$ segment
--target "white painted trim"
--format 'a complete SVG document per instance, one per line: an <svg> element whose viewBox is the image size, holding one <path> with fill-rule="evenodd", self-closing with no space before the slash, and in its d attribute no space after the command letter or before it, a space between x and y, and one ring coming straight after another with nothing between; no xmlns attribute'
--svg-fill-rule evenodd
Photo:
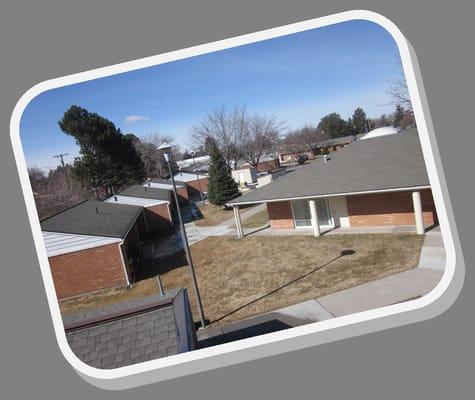
<svg viewBox="0 0 475 400"><path fill-rule="evenodd" d="M118 249L120 254L120 256L122 263L123 268L127 283L127 286L131 286L130 281L128 271L124 257L123 250L123 246L124 242L122 239L121 241L118 245Z"/></svg>
<svg viewBox="0 0 475 400"><path fill-rule="evenodd" d="M119 238L107 237L91 235L72 234L68 233L57 232L43 231L43 235L46 234L68 237L73 238L88 238L88 237L98 240L94 242L88 242L70 247L59 248L53 251L47 249L46 242L45 243L45 249L46 249L48 258L78 252L106 246L117 243L120 243L121 239Z"/></svg>
<svg viewBox="0 0 475 400"><path fill-rule="evenodd" d="M143 197L132 196L114 195L103 201L112 204L121 204L132 205L146 208L153 207L157 205L165 204L171 202L167 200L159 200L151 199ZM113 197L117 197L118 199L116 202Z"/></svg>
<svg viewBox="0 0 475 400"><path fill-rule="evenodd" d="M227 203L226 206L241 205L257 204L275 202L283 201L300 200L316 198L322 198L342 196L362 195L367 194L381 193L398 192L418 190L431 189L431 185L422 186L401 188L395 188L378 190L364 191L358 192L336 193L321 195L317 195L299 196L283 198L275 199L271 199L255 201L234 203Z"/></svg>

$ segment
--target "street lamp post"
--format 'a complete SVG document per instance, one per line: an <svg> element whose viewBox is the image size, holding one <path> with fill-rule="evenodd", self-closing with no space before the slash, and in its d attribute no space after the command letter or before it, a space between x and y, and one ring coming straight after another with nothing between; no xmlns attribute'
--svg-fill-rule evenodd
<svg viewBox="0 0 475 400"><path fill-rule="evenodd" d="M196 169L195 157L195 153L193 150L191 153L193 161L193 167L195 171L198 182L200 194L201 202L204 206L204 200L203 195L200 178L199 179L199 175Z"/></svg>
<svg viewBox="0 0 475 400"><path fill-rule="evenodd" d="M180 232L182 237L186 259L188 264L194 290L198 307L199 315L202 328L204 328L206 325L202 303L197 281L194 265L192 259L185 228L183 221L182 215L177 193L175 180L173 174L171 164L171 151L172 146L164 144L158 147L157 146L157 150L162 151L167 164L172 183L174 197L176 205L180 228Z"/></svg>

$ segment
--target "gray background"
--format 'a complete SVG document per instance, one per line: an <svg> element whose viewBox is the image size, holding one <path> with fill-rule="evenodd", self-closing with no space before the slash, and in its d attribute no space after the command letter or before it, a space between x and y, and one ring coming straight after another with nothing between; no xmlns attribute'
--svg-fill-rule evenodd
<svg viewBox="0 0 475 400"><path fill-rule="evenodd" d="M473 399L475 362L474 325L475 287L472 266L474 251L473 175L475 140L472 123L474 108L474 2L451 0L444 8L433 1L352 1L334 0L321 4L314 1L215 0L173 1L173 5L141 1L118 2L76 1L66 5L64 1L17 1L0 7L0 152L1 205L0 210L0 306L1 310L0 359L0 397L7 399L168 399L346 399ZM466 263L465 286L455 304L441 316L428 321L183 378L120 392L110 392L92 387L78 376L62 357L56 344L9 140L9 121L11 112L18 98L33 85L43 80L285 24L353 8L362 8L380 12L395 22L414 46L419 60Z"/></svg>

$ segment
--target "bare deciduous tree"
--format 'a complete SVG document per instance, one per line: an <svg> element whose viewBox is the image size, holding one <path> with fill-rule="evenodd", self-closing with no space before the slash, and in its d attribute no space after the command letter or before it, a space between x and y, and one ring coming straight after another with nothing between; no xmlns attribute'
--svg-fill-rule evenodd
<svg viewBox="0 0 475 400"><path fill-rule="evenodd" d="M192 127L192 139L196 148L202 147L208 137L214 138L220 151L224 158L227 165L232 168L236 167L238 162L243 158L243 145L246 132L246 125L247 117L246 108L242 106L235 107L232 111L228 111L223 106L208 113L203 120L199 124Z"/></svg>
<svg viewBox="0 0 475 400"><path fill-rule="evenodd" d="M392 104L396 105L398 104L403 106L405 110L412 111L412 105L406 80L403 77L390 82L388 92L392 100Z"/></svg>
<svg viewBox="0 0 475 400"><path fill-rule="evenodd" d="M269 118L256 114L253 116L246 119L246 128L243 149L243 159L247 161L251 166L257 167L262 157L267 154L275 152L275 147L276 143L279 138L279 134L282 128L282 123L277 122L273 117Z"/></svg>
<svg viewBox="0 0 475 400"><path fill-rule="evenodd" d="M168 176L168 169L162 154L156 148L164 144L172 144L173 140L170 136L161 135L156 133L134 139L134 146L140 155L146 171L147 178L163 178ZM174 147L174 153L179 152L178 148Z"/></svg>
<svg viewBox="0 0 475 400"><path fill-rule="evenodd" d="M302 128L293 131L288 133L284 139L282 144L286 151L292 152L296 152L304 150L315 151L317 146L318 142L327 138L322 132L321 130L316 127L310 125L306 125Z"/></svg>
<svg viewBox="0 0 475 400"><path fill-rule="evenodd" d="M89 199L93 197L93 193L89 191L78 181L74 179L71 173L71 167L68 165L64 167L60 166L55 170L51 170L47 177L42 171L37 168L29 168L29 174L39 218L43 219L66 209L85 200Z"/></svg>

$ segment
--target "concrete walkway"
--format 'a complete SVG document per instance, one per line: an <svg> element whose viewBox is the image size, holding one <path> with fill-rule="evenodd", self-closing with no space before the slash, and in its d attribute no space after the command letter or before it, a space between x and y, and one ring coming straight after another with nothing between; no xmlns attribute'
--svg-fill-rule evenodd
<svg viewBox="0 0 475 400"><path fill-rule="evenodd" d="M191 245L210 236L233 236L237 235L234 217L233 217L215 226L198 226L193 222L186 223L185 226L189 244ZM249 218L265 209L265 205L261 204L250 208L241 213L241 219L243 223Z"/></svg>
<svg viewBox="0 0 475 400"><path fill-rule="evenodd" d="M198 339L202 342L204 347L287 328L301 325L390 305L424 296L434 288L441 278L445 267L445 252L440 230L436 228L426 233L418 266L416 268L321 297L307 301L224 326L211 327L198 331Z"/></svg>

